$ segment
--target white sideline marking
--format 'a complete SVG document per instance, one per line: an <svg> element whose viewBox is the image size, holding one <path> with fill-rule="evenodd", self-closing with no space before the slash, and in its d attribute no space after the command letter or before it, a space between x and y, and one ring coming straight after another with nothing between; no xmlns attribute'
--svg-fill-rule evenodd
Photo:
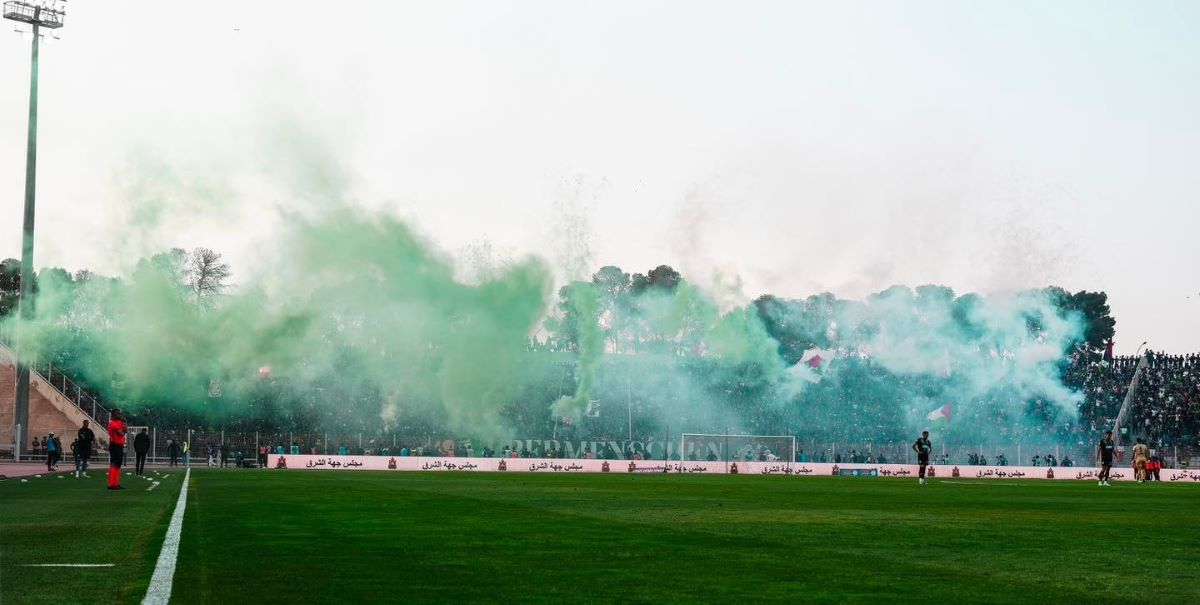
<svg viewBox="0 0 1200 605"><path fill-rule="evenodd" d="M177 557L186 502L190 469L188 469L185 474L176 507L173 513L156 566L145 597L142 605L165 605L169 603Z"/></svg>
<svg viewBox="0 0 1200 605"><path fill-rule="evenodd" d="M86 568L109 567L114 567L113 563L99 564L77 563L52 563L48 564L24 564L23 567L63 567Z"/></svg>

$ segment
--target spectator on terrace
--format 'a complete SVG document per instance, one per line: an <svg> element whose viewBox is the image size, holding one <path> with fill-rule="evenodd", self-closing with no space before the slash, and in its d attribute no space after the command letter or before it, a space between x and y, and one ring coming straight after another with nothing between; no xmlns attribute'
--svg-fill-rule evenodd
<svg viewBox="0 0 1200 605"><path fill-rule="evenodd" d="M216 467L216 445L209 441L206 445L206 449L207 467Z"/></svg>
<svg viewBox="0 0 1200 605"><path fill-rule="evenodd" d="M348 450L347 446L344 442L338 445L337 455L344 456L348 454Z"/></svg>
<svg viewBox="0 0 1200 605"><path fill-rule="evenodd" d="M1039 456L1035 455L1032 457L1031 464L1032 466L1036 467L1040 466L1040 461Z"/></svg>
<svg viewBox="0 0 1200 605"><path fill-rule="evenodd" d="M407 457L411 454L410 450L407 445L403 445L401 448L400 452L400 456L403 457Z"/></svg>
<svg viewBox="0 0 1200 605"><path fill-rule="evenodd" d="M1065 467L1072 467L1073 465L1074 464L1069 455L1065 455L1062 461L1062 466Z"/></svg>
<svg viewBox="0 0 1200 605"><path fill-rule="evenodd" d="M188 440L184 440L182 444L182 451L184 466L186 467L190 467L190 443Z"/></svg>
<svg viewBox="0 0 1200 605"><path fill-rule="evenodd" d="M228 460L230 451L228 443L222 443L219 448L220 462L220 466L223 468L227 467Z"/></svg>
<svg viewBox="0 0 1200 605"><path fill-rule="evenodd" d="M39 440L39 438L35 436L32 441L31 452L35 454L39 452L43 444Z"/></svg>

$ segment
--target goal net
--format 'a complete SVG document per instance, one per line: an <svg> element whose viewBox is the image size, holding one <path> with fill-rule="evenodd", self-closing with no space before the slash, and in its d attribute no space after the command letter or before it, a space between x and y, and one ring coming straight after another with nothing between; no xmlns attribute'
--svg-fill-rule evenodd
<svg viewBox="0 0 1200 605"><path fill-rule="evenodd" d="M790 463L795 461L796 453L796 443L795 436L746 435L685 433L681 435L680 456L682 461L718 461L727 463L748 461Z"/></svg>

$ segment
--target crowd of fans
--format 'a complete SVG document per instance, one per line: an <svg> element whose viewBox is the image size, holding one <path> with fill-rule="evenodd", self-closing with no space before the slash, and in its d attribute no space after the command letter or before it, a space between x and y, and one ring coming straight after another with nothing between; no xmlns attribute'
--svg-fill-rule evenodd
<svg viewBox="0 0 1200 605"><path fill-rule="evenodd" d="M600 400L599 415L572 419L549 415L550 404L573 389L576 367L568 357L544 365L546 375L526 381L502 412L506 433L515 437L569 441L663 441L681 432L795 435L812 461L854 458L853 449L865 460L902 460L913 438L912 427L923 424L926 413L944 403L953 404L952 422L937 436L948 451L934 454L956 464L1004 464L1069 465L1075 460L1090 459L1100 434L1115 424L1136 369L1143 363L1139 383L1121 429L1124 442L1141 435L1154 447L1196 449L1200 425L1200 355L1169 355L1150 351L1139 357L1111 357L1080 352L1061 368L1063 385L1079 394L1077 413L1065 413L1046 399L1022 399L1018 393L997 389L967 401L952 400L957 387L950 374L896 374L867 357L838 358L831 376L807 387L798 403L786 404L750 370L730 381L728 373L717 378L710 362L702 358L665 358L661 367L647 371L645 360L637 360L638 372L627 371L618 355L598 372L592 396ZM354 393L359 405L325 406L316 401L316 394L263 397L235 412L204 416L189 408L156 405L134 413L131 425L210 431L196 444L226 443L252 460L263 445L286 452L337 451L359 454L467 455L473 438L481 453L485 446L499 449L506 440L454 431L434 412L406 413L400 421L384 424L378 414L378 398L367 389ZM517 456L551 453L517 451Z"/></svg>
<svg viewBox="0 0 1200 605"><path fill-rule="evenodd" d="M1130 410L1131 431L1143 436L1151 443L1178 444L1196 441L1197 429L1200 424L1200 355L1169 355L1152 353L1147 356L1147 365L1143 372L1138 389Z"/></svg>

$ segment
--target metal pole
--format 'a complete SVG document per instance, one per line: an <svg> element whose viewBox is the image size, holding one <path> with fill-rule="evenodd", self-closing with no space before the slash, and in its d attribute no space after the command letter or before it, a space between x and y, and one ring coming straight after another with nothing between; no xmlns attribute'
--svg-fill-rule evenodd
<svg viewBox="0 0 1200 605"><path fill-rule="evenodd" d="M724 452L722 457L725 462L725 468L727 474L729 470L729 453L728 449L729 433L729 427L727 427L725 431L725 435Z"/></svg>
<svg viewBox="0 0 1200 605"><path fill-rule="evenodd" d="M151 458L152 460L156 458L156 441L157 443L156 434L156 427L152 427L152 445Z"/></svg>
<svg viewBox="0 0 1200 605"><path fill-rule="evenodd" d="M37 112L39 49L40 33L38 22L41 15L41 7L36 7L32 27L33 33L31 63L27 142L27 152L21 268L18 303L18 328L14 348L17 359L17 374L14 425L28 426L29 417L30 367L22 359L24 323L32 318L32 306L27 298L32 294L34 226L35 222L36 163L37 155Z"/></svg>
<svg viewBox="0 0 1200 605"><path fill-rule="evenodd" d="M669 433L669 427L665 426L664 429L664 473L668 472L669 460L669 446L670 442Z"/></svg>
<svg viewBox="0 0 1200 605"><path fill-rule="evenodd" d="M627 411L628 433L628 437L629 441L632 441L632 428L631 393L631 381L627 379Z"/></svg>

